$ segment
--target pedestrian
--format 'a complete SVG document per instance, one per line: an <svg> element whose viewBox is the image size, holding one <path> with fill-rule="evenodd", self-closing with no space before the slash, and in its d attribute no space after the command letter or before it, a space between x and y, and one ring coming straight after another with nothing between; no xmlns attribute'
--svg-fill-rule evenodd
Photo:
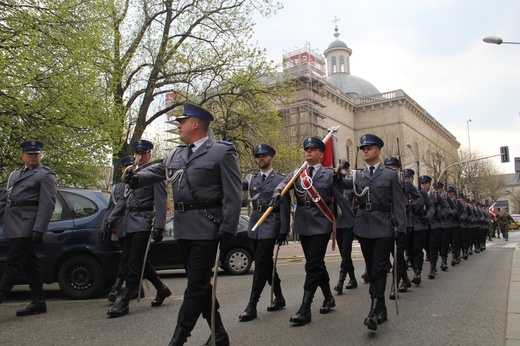
<svg viewBox="0 0 520 346"><path fill-rule="evenodd" d="M355 238L354 231L355 216L352 209L352 189L341 189L342 194L341 196L344 201L345 208L341 209L337 218L336 239L341 257L340 272L338 281L334 289L340 296L343 293L343 286L348 273L349 281L344 287L347 290L358 288L357 280L355 274L355 270L352 258L352 250L353 242ZM350 163L346 161L342 163L343 174L347 176Z"/></svg>
<svg viewBox="0 0 520 346"><path fill-rule="evenodd" d="M340 189L335 186L333 180L335 171L331 168L325 168L321 164L326 147L322 140L315 137L306 137L303 142L303 146L307 168L302 171L291 187L294 191L297 202L295 217L294 230L299 236L302 248L306 259L305 268L306 275L304 285L304 293L301 305L296 314L290 318L290 322L300 326L311 322L311 305L316 291L319 286L325 298L319 312L327 315L335 306L335 300L330 289L330 279L324 259L335 221L332 210L332 199L339 201L343 198ZM295 173L288 174L274 191L270 205L277 206L281 198L281 192L293 177Z"/></svg>
<svg viewBox="0 0 520 346"><path fill-rule="evenodd" d="M251 230L269 207L270 198L276 186L284 179L285 175L274 171L273 166L274 157L276 153L275 149L266 144L259 144L254 148L253 153L261 171L248 176L243 182L243 189L249 193L253 206L248 231L248 235L252 242L255 267L251 292L249 302L245 310L239 315L239 321L249 321L257 318L257 305L263 289L268 282L272 287L275 298L271 305L267 306L267 311L276 311L285 307L286 303L281 288L281 281L277 272L274 273L274 282L272 282L273 274L273 253L276 242L280 246L285 243L289 232L291 201L289 194L284 197L281 204L273 210L261 225L253 233Z"/></svg>
<svg viewBox="0 0 520 346"><path fill-rule="evenodd" d="M384 140L372 134L367 134L360 137L360 146L366 166L361 172L355 170L353 176L346 179L336 179L337 184L353 188L357 200L358 208L354 232L360 244L370 281L369 293L371 298L371 304L369 313L363 324L371 330L377 330L378 325L388 320L385 301L385 290L388 271L390 264L389 259L393 249L394 239L399 243L405 235L406 230L405 217L405 207L401 183L397 171L391 168L383 166L380 162L381 149L384 145Z"/></svg>
<svg viewBox="0 0 520 346"><path fill-rule="evenodd" d="M510 223L515 223L514 219L511 217L506 208L502 207L499 212L497 220L500 231L505 241L508 241L508 235L509 227Z"/></svg>
<svg viewBox="0 0 520 346"><path fill-rule="evenodd" d="M125 183L121 182L112 186L109 203L105 212L101 227L101 232L100 237L102 242L109 243L112 241L112 230L106 231L106 221L115 206L119 200L124 197L125 189ZM122 252L116 279L107 297L109 302L115 302L121 290L128 272L128 254ZM119 218L115 226L115 234L118 239L119 245L121 249L124 248L124 241L126 236L124 222L125 218ZM133 156L127 156L120 159L121 173L123 174L126 168L134 164ZM131 297L135 299L139 293L139 289L133 293L135 294ZM144 298L144 289L141 288L140 298Z"/></svg>
<svg viewBox="0 0 520 346"><path fill-rule="evenodd" d="M43 293L43 284L41 271L35 251L36 246L42 244L46 232L53 213L56 201L57 187L56 174L52 169L41 164L43 142L35 140L21 142L23 166L10 174L7 183L7 187L0 196L0 218L4 218L4 229L3 234L5 238L10 239L10 243L5 262L5 271L0 280L0 304L4 301L19 277L24 274L28 280L31 291L32 301L27 307L16 312L17 317L48 312Z"/></svg>
<svg viewBox="0 0 520 346"><path fill-rule="evenodd" d="M236 233L242 203L242 181L234 145L228 142L214 140L208 136L210 122L215 118L211 113L198 105L186 102L182 116L176 118L180 138L186 145L175 148L161 164L146 169L134 175L128 172L127 180L134 186L145 186L162 180L166 176L171 183L174 200L174 221L175 237L178 241L182 260L187 274L187 286L179 312L175 329L170 345L182 345L186 342L200 315L211 325L212 290L211 279L219 242L224 242ZM216 345L221 346L229 345L229 337L225 329L218 309L220 304L215 300L215 333ZM206 345L212 345L210 336Z"/></svg>
<svg viewBox="0 0 520 346"><path fill-rule="evenodd" d="M106 223L106 232L111 232L112 228L116 226L119 220L123 218L124 230L126 234L121 256L127 261L126 286L119 303L107 312L107 317L114 318L123 316L129 313L129 301L133 298L135 291L140 289L142 272L146 279L150 281L157 290L156 298L150 303L153 308L161 305L165 299L171 295L171 291L160 279L149 260L145 256L151 237L156 242L160 242L163 238L163 234L166 222L167 200L165 179L152 185L132 189L126 185L124 197L119 199L116 205L108 217ZM150 162L153 144L146 140L141 139L132 142L132 146L138 166L142 166Z"/></svg>

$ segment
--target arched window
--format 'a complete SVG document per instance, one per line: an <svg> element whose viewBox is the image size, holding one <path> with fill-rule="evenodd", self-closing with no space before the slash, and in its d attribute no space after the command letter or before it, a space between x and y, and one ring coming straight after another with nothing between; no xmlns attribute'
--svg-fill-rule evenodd
<svg viewBox="0 0 520 346"><path fill-rule="evenodd" d="M340 56L340 72L345 72L345 60L343 56Z"/></svg>
<svg viewBox="0 0 520 346"><path fill-rule="evenodd" d="M336 56L332 57L331 62L332 64L331 69L332 73L336 73L337 71L336 61L336 57L334 57Z"/></svg>

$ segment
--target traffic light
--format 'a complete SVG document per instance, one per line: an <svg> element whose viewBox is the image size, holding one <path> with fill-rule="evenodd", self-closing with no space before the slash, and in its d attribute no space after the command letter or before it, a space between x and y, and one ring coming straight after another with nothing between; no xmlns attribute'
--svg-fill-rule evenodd
<svg viewBox="0 0 520 346"><path fill-rule="evenodd" d="M502 146L501 148L500 146L500 151L501 161L502 163L506 163L510 161L509 158L509 153L508 146Z"/></svg>

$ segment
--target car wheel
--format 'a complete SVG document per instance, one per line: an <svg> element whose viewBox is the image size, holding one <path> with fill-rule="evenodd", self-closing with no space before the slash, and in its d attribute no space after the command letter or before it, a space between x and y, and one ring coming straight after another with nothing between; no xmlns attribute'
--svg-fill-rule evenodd
<svg viewBox="0 0 520 346"><path fill-rule="evenodd" d="M69 258L61 265L58 274L58 281L60 288L65 295L72 299L87 299L96 296L104 287L106 279L105 279L101 265L92 257L82 255Z"/></svg>
<svg viewBox="0 0 520 346"><path fill-rule="evenodd" d="M250 253L246 250L242 248L235 248L230 250L225 254L223 264L224 270L231 274L236 275L241 275L246 274L250 270L252 263L252 257Z"/></svg>

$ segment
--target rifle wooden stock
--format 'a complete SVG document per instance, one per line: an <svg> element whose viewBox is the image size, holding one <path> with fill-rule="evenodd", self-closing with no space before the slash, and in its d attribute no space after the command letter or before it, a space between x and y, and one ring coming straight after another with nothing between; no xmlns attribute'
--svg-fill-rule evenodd
<svg viewBox="0 0 520 346"><path fill-rule="evenodd" d="M307 162L304 162L298 170L284 188L281 193L281 198L287 193L301 173L307 166ZM260 225L265 221L270 214L274 208L274 206L270 206L264 213L251 230L251 232L255 232ZM337 126L329 129L328 133L323 140L324 144L332 135L332 134L338 130L339 126Z"/></svg>

